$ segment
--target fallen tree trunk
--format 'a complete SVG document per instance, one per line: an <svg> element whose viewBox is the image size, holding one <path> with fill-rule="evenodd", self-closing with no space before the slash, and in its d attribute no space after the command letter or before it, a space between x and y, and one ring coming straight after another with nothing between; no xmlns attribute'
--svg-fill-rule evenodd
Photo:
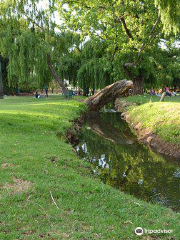
<svg viewBox="0 0 180 240"><path fill-rule="evenodd" d="M132 81L122 80L120 81L118 81L108 86L107 86L94 95L88 98L85 102L88 108L88 111L94 112L98 112L103 106L114 100L125 93L131 88L133 87L133 83Z"/></svg>

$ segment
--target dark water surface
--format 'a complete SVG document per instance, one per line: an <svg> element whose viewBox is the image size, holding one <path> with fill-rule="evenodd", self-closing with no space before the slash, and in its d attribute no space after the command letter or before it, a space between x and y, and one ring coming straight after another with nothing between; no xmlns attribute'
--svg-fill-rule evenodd
<svg viewBox="0 0 180 240"><path fill-rule="evenodd" d="M98 117L87 121L84 125L81 133L79 137L80 138L80 142L76 149L78 155L86 161L90 162L94 173L100 177L103 182L114 187L139 198L148 201L161 204L171 208L176 211L180 211L180 163L172 159L166 159L162 156L153 152L143 145L139 143L134 135L129 128L127 123L123 120L121 118L119 113L103 113Z"/></svg>

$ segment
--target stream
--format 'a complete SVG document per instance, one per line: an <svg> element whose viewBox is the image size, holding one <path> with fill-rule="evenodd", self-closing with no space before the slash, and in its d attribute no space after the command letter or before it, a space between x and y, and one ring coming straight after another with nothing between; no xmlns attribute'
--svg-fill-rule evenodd
<svg viewBox="0 0 180 240"><path fill-rule="evenodd" d="M104 183L121 190L138 198L147 201L160 204L173 209L175 211L180 211L180 163L172 158L165 159L163 156L152 151L142 144L138 142L137 137L133 134L128 125L125 121L121 119L121 113L102 113L97 117L86 121L82 128L82 130L79 135L80 142L76 147L76 151L79 157L86 161L90 162L93 171Z"/></svg>

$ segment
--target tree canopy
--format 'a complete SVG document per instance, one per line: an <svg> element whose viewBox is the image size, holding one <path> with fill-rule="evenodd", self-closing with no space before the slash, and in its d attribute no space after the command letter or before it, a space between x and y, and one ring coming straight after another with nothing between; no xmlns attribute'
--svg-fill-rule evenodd
<svg viewBox="0 0 180 240"><path fill-rule="evenodd" d="M67 78L75 85L77 85L84 89L85 87L100 88L120 79L125 78L132 79L134 83L135 93L141 93L143 83L150 83L152 80L157 83L158 74L160 69L166 68L166 64L161 64L162 61L158 54L162 56L167 55L160 46L161 39L172 39L174 33L178 39L179 19L179 1L161 0L150 1L146 0L139 0L135 1L127 0L119 1L111 0L89 0L85 1L65 0L58 1L54 0L50 0L45 2L37 0L25 0L21 1L13 0L2 0L0 8L0 27L1 33L0 52L3 57L8 58L8 78L9 84L15 84L36 81L39 86L49 83L53 76L65 92L66 89L63 83L63 78ZM173 78L179 67L177 56L176 61L173 61L171 71L165 71Z"/></svg>

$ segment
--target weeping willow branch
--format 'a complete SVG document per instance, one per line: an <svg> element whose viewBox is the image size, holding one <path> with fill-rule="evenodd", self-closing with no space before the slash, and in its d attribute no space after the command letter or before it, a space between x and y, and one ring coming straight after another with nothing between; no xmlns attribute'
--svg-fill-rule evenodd
<svg viewBox="0 0 180 240"><path fill-rule="evenodd" d="M44 26L41 26L34 20L30 17L24 12L23 13L23 14L32 24L37 26L39 28L44 32L46 30L42 27Z"/></svg>
<svg viewBox="0 0 180 240"><path fill-rule="evenodd" d="M158 9L160 16L162 22L164 27L164 31L166 34L170 34L172 32L176 34L178 33L179 29L179 10L180 4L179 0L154 0L155 4L155 5Z"/></svg>
<svg viewBox="0 0 180 240"><path fill-rule="evenodd" d="M63 82L60 78L56 72L55 68L54 68L52 63L50 54L47 54L47 63L50 70L54 78L62 89L63 93L65 93L66 95L67 91L67 90ZM39 29L45 33L45 31L44 27L40 25L34 20L30 17L24 12L23 11L24 16L34 25L36 25Z"/></svg>

